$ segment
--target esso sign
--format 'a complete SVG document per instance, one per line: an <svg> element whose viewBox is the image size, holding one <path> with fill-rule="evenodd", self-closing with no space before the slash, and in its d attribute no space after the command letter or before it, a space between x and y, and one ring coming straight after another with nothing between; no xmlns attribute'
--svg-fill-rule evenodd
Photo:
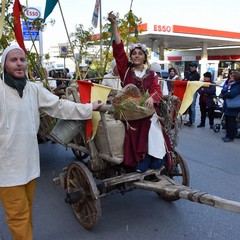
<svg viewBox="0 0 240 240"><path fill-rule="evenodd" d="M154 31L165 32L171 32L171 27L166 25L154 25Z"/></svg>
<svg viewBox="0 0 240 240"><path fill-rule="evenodd" d="M40 18L41 14L39 10L37 8L29 7L31 8L27 8L24 12L24 15L30 20L35 20L39 18Z"/></svg>

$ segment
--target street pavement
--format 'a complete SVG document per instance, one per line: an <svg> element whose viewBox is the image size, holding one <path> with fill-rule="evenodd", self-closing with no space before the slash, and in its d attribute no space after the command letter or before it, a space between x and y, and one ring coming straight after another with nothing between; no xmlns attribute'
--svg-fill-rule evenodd
<svg viewBox="0 0 240 240"><path fill-rule="evenodd" d="M159 199L156 193L142 190L135 190L124 195L117 194L101 199L102 214L95 228L90 231L85 230L77 221L70 206L64 202L65 193L62 188L53 184L52 179L57 176L61 169L76 160L70 149L65 149L62 145L49 143L40 144L41 166L41 176L38 181L34 206L34 240L96 240L100 239L107 240L146 240L150 239L173 240L204 240L208 239L215 240L239 240L240 214L234 213L182 199L171 203ZM177 149L183 158L187 161L190 173L190 185L193 189L197 189L227 199L240 202L240 164L239 152L240 139L230 143L224 143L221 138L224 134L224 129L216 133L207 126L205 128L189 127L184 126L179 132L179 142ZM12 240L5 221L3 210L0 205L0 240ZM214 122L221 122L217 118Z"/></svg>

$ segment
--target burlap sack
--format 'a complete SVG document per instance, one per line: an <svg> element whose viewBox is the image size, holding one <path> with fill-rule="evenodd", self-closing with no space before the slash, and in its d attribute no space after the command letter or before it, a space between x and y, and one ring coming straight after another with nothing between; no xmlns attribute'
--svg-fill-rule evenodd
<svg viewBox="0 0 240 240"><path fill-rule="evenodd" d="M123 149L124 145L125 131L125 127L123 123L119 120L114 119L113 115L105 114L105 118L106 118L108 132L110 139L112 152L115 157L120 158L113 163L119 164L123 161L123 157L124 151ZM102 122L100 121L99 120L97 131L94 139L97 149L100 153L106 154L110 156L110 153L107 146L107 139Z"/></svg>

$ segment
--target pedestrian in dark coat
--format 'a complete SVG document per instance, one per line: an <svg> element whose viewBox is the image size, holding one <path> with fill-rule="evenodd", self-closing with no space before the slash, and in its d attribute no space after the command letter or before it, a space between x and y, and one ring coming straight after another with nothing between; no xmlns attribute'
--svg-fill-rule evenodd
<svg viewBox="0 0 240 240"><path fill-rule="evenodd" d="M224 100L223 107L223 113L225 118L226 126L226 135L223 139L224 142L233 142L235 137L239 137L237 135L237 123L236 118L240 112L240 108L228 108L226 101L227 98L233 98L240 94L240 72L236 71L235 71L233 72L232 72L230 77L231 81L228 87L229 88L222 89L221 93Z"/></svg>
<svg viewBox="0 0 240 240"><path fill-rule="evenodd" d="M207 114L208 112L209 124L211 129L213 128L214 122L214 112L216 97L216 86L214 85L210 85L207 87L201 87L198 91L199 95L200 93L199 102L201 114L201 121L199 125L196 127L205 127L205 123ZM210 72L206 72L203 74L204 78L204 82L212 83L211 82L212 76Z"/></svg>

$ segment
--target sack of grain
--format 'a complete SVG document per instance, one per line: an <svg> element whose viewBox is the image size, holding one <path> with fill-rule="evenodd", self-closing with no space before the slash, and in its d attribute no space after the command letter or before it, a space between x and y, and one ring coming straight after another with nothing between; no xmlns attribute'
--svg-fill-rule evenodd
<svg viewBox="0 0 240 240"><path fill-rule="evenodd" d="M115 158L112 161L112 163L120 164L123 160L123 155L124 151L123 149L124 145L125 133L125 127L123 123L119 120L114 119L113 115L105 114L107 129L110 140L111 148L112 153ZM102 123L102 121L99 121L97 130L96 134L94 138L97 149L100 153L106 154L110 156L110 152L109 152L106 133L104 127Z"/></svg>

